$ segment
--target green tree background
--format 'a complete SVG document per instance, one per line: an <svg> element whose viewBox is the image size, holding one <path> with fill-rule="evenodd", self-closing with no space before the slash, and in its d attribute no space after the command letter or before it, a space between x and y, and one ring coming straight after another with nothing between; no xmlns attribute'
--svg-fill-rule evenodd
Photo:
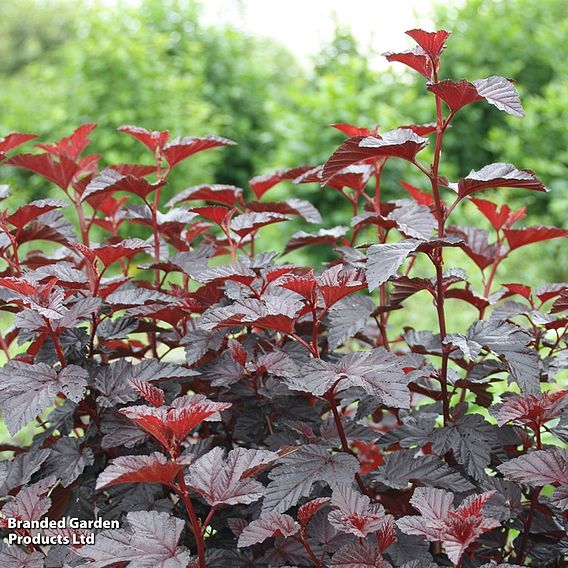
<svg viewBox="0 0 568 568"><path fill-rule="evenodd" d="M59 0L0 0L0 133L16 130L35 132L50 140L66 134L82 122L96 121L100 128L93 134L94 150L102 153L107 162L146 160L143 150L131 139L115 131L120 124L134 124L154 129L168 129L176 135L216 133L239 141L238 146L197 156L177 171L172 185L179 191L192 184L211 182L235 184L246 188L249 178L280 167L323 163L344 137L328 126L335 122L349 122L388 129L410 122L430 122L433 118L432 102L422 95L425 83L398 64L376 70L371 64L372 54L366 37L355 37L347 27L337 24L335 36L308 65L300 64L283 45L227 26L204 25L200 3L195 0L142 0L138 3ZM514 190L495 192L492 197L517 205L528 204L532 222L566 224L568 208L567 154L568 64L568 10L565 0L468 0L443 2L433 8L432 18L436 25L454 31L444 57L443 76L474 79L499 74L517 79L527 116L523 121L510 117L488 105L472 105L462 111L447 139L443 174L452 179L493 161L507 161L534 169L553 191L548 195L516 194ZM534 246L531 253L509 262L511 280L520 272L534 284L567 278L568 252L557 242ZM316 202L329 226L344 222L349 211L333 190L287 185L275 192L295 193ZM2 171L0 177L17 188L13 199L44 196L51 191L42 181L18 171ZM418 181L406 166L391 161L385 175L387 198L402 197L399 180ZM466 206L460 214L464 223L477 213ZM276 231L270 236L282 240L285 236Z"/></svg>

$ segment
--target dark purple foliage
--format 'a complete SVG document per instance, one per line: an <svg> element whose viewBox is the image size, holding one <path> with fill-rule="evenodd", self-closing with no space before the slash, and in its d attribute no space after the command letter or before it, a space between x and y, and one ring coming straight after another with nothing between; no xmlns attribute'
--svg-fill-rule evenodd
<svg viewBox="0 0 568 568"><path fill-rule="evenodd" d="M545 284L536 290L521 282L498 282L498 267L517 249L538 241L568 237L565 228L518 226L527 213L474 195L495 188L547 191L533 172L505 163L489 164L452 183L443 176L442 141L457 111L471 103L487 103L516 117L524 114L512 80L497 76L475 81L440 80L438 75L449 32L410 30L416 48L386 55L424 75L436 114L433 124L403 125L386 132L343 123L332 125L348 137L324 165L289 168L253 178L249 188L209 184L170 191L169 174L180 162L201 151L234 144L218 136L170 138L170 134L127 125L118 129L145 146L154 165L122 164L99 169L99 155L85 154L94 124L84 124L70 136L26 154L11 152L36 136L13 133L0 140L0 162L32 172L61 188L67 199L42 199L0 212L0 308L14 321L0 333L0 347L9 360L0 371L0 410L11 436L32 423L37 431L29 446L0 444L0 532L6 537L8 519L102 518L122 521L121 529L97 530L95 544L47 546L0 544L0 568L292 567L389 568L563 566L568 548L568 452L560 447L568 441L568 392L560 387L567 370L568 283ZM339 191L349 202L354 214L343 226L306 228L323 223L315 205L297 197L271 202L263 196L279 183L310 184L322 191ZM436 330L395 329L390 316L416 294L430 297L438 322ZM389 160L405 160L425 177L417 187L401 181L410 199L387 202L381 189L381 173ZM285 262L284 254L310 245L326 246L333 260L324 266L306 267ZM267 251L262 235L292 221L297 229L280 253ZM477 314L466 329L449 329L445 315L462 304ZM459 204L479 216L481 227L451 225L449 217ZM480 272L470 283L464 270L449 265L445 253L450 246ZM44 529L44 534L86 535L88 530ZM143 238L122 238L129 222ZM72 211L79 231L65 217ZM431 166L419 157L431 152Z"/></svg>

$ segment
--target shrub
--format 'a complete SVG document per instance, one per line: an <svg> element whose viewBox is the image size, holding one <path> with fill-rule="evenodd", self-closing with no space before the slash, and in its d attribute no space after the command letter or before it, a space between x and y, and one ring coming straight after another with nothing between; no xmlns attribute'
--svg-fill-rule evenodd
<svg viewBox="0 0 568 568"><path fill-rule="evenodd" d="M0 463L5 541L0 552L1 567L151 567L303 566L355 568L458 566L563 566L568 485L568 454L565 449L568 400L561 384L567 359L568 284L546 284L535 290L519 281L496 288L498 268L512 252L534 242L567 236L568 231L552 227L518 227L526 212L480 198L480 192L499 187L546 191L535 174L506 163L489 164L453 183L442 176L442 144L447 129L463 106L480 101L517 116L524 114L512 81L498 76L471 82L438 79L439 61L449 33L408 31L418 45L412 51L386 54L424 75L436 109L434 124L404 126L385 133L345 124L334 125L349 136L324 166L289 169L252 179L249 192L229 185L201 185L176 193L161 212L161 195L175 166L198 152L234 143L218 136L169 138L169 134L126 125L118 129L147 146L155 165L121 164L98 171L99 156L85 153L93 123L54 144L37 144L42 153L6 155L35 136L10 133L0 144L3 164L33 171L62 189L67 199L42 199L2 213L0 245L5 267L1 279L1 309L13 315L13 326L2 334L0 344L8 361L0 372L0 408L11 436L33 421L36 432L29 446L4 444L0 448L13 457ZM339 191L354 206L350 226L295 233L283 252L317 244L334 249L336 261L314 269L284 263L278 253L254 253L263 227L297 218L320 224L320 215L312 203L294 198L272 203L263 196L283 180L321 184L323 191ZM410 199L386 202L380 182L383 169L392 158L408 161L425 175L421 189L405 184ZM430 295L439 322L437 330L394 329L390 316L418 292ZM452 211L468 202L488 221L492 231L449 224ZM462 250L481 273L471 284L464 270L444 263L449 247ZM445 316L462 304L474 308L477 316L466 330L449 330ZM28 528L41 519L68 519L66 527ZM141 225L149 239L120 237L130 224ZM435 141L431 166L418 158L430 136ZM61 214L64 208L75 209L79 231ZM416 273L420 258L427 259L429 273Z"/></svg>

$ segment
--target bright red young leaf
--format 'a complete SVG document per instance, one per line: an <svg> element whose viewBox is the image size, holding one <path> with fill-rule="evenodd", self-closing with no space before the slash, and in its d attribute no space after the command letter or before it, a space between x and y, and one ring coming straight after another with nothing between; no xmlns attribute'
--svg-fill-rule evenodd
<svg viewBox="0 0 568 568"><path fill-rule="evenodd" d="M112 245L100 246L91 250L95 256L101 260L105 266L109 266L122 258L128 259L137 254L148 251L149 245L146 241L135 238L120 241L119 243Z"/></svg>
<svg viewBox="0 0 568 568"><path fill-rule="evenodd" d="M331 127L335 128L349 137L360 136L367 136L373 134L373 131L365 127L360 127L352 124L346 123L336 123L331 125Z"/></svg>
<svg viewBox="0 0 568 568"><path fill-rule="evenodd" d="M429 32L419 29L413 29L406 32L424 51L431 59L435 63L438 61L441 54L445 48L445 44L451 33L444 30L440 30L433 32Z"/></svg>
<svg viewBox="0 0 568 568"><path fill-rule="evenodd" d="M236 216L231 219L230 226L231 230L238 234L241 238L265 226L289 220L290 216L277 213L269 212L263 213L252 212L248 213L244 213Z"/></svg>
<svg viewBox="0 0 568 568"><path fill-rule="evenodd" d="M478 198L471 198L471 200L496 230L499 230L504 227L506 228L510 228L516 223L524 218L526 214L526 208L524 207L516 211L512 211L509 206L505 204L499 207L494 203L490 201Z"/></svg>
<svg viewBox="0 0 568 568"><path fill-rule="evenodd" d="M131 387L147 402L156 407L161 407L164 403L164 391L156 387L150 383L136 378L130 378L129 381Z"/></svg>
<svg viewBox="0 0 568 568"><path fill-rule="evenodd" d="M7 153L26 142L37 138L37 135L33 134L29 134L13 132L0 139L0 160L4 159Z"/></svg>
<svg viewBox="0 0 568 568"><path fill-rule="evenodd" d="M188 136L175 138L163 146L163 155L171 169L180 162L199 152L209 149L225 146L236 145L234 141L218 136L211 135L203 137L194 137Z"/></svg>
<svg viewBox="0 0 568 568"><path fill-rule="evenodd" d="M185 396L177 399L169 406L154 407L142 406L134 406L122 408L120 412L150 434L167 449L176 448L188 435L191 431L201 423L209 419L214 419L217 414L231 407L231 403L217 403L198 396Z"/></svg>
<svg viewBox="0 0 568 568"><path fill-rule="evenodd" d="M345 269L340 265L336 265L324 271L321 275L317 277L317 284L325 303L326 307L330 307L343 298L367 287L364 270L359 269Z"/></svg>
<svg viewBox="0 0 568 568"><path fill-rule="evenodd" d="M166 485L171 485L178 474L187 463L183 461L168 460L166 456L158 452L155 452L150 455L138 455L122 456L114 459L98 477L96 487L97 491L114 485L129 483L158 483Z"/></svg>
<svg viewBox="0 0 568 568"><path fill-rule="evenodd" d="M71 160L77 160L90 142L88 136L96 127L96 123L88 123L78 127L69 137L64 137L57 142L50 144L37 144L37 147L57 157L64 156Z"/></svg>
<svg viewBox="0 0 568 568"><path fill-rule="evenodd" d="M509 245L510 250L514 250L526 245L547 240L558 238L564 238L568 236L568 229L563 229L555 227L535 226L521 229L505 229L504 232L506 238Z"/></svg>
<svg viewBox="0 0 568 568"><path fill-rule="evenodd" d="M126 133L142 143L154 153L159 148L163 147L166 143L169 137L169 131L150 131L140 127L128 125L122 125L118 130Z"/></svg>
<svg viewBox="0 0 568 568"><path fill-rule="evenodd" d="M255 177L248 182L257 199L259 199L270 189L279 183L285 180L293 180L308 171L312 169L309 165L299 167L284 169L260 176Z"/></svg>
<svg viewBox="0 0 568 568"><path fill-rule="evenodd" d="M222 226L225 219L230 212L230 210L224 207L220 206L206 206L200 207L193 208L190 210L214 222L218 225Z"/></svg>
<svg viewBox="0 0 568 568"><path fill-rule="evenodd" d="M64 190L68 189L74 177L79 173L81 168L75 161L71 160L65 156L62 156L57 160L47 153L43 154L27 154L23 153L12 157L5 162L6 165L12 166L31 171L47 179L57 185Z"/></svg>
<svg viewBox="0 0 568 568"><path fill-rule="evenodd" d="M324 497L320 498L313 499L302 505L298 510L298 520L304 528L305 528L315 513L328 503L330 498Z"/></svg>
<svg viewBox="0 0 568 568"><path fill-rule="evenodd" d="M412 50L401 52L387 52L382 55L390 62L399 62L404 64L416 71L427 79L431 79L433 72L433 66L431 60L421 47L417 47Z"/></svg>
<svg viewBox="0 0 568 568"><path fill-rule="evenodd" d="M110 169L117 171L120 174L126 176L133 176L138 178L147 176L152 174L156 172L156 166L152 165L136 164L123 163L119 164L110 166L109 165Z"/></svg>
<svg viewBox="0 0 568 568"><path fill-rule="evenodd" d="M424 192L412 185L404 181L400 181L400 184L418 204L430 206L434 201L432 194Z"/></svg>

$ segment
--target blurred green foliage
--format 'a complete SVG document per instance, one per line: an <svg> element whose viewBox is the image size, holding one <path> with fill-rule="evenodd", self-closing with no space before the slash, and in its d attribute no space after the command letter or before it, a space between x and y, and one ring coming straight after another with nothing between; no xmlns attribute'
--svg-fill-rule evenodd
<svg viewBox="0 0 568 568"><path fill-rule="evenodd" d="M87 1L59 0L0 0L0 79L0 133L15 130L37 132L46 140L67 134L81 122L96 121L100 126L93 136L93 150L102 153L109 162L149 160L141 145L114 130L121 124L134 124L153 129L169 129L173 135L201 135L214 133L238 140L238 146L201 154L180 167L172 181L176 190L202 182L231 183L246 187L248 178L281 167L324 162L344 136L327 125L345 121L385 130L412 122L431 122L434 117L432 101L423 94L425 83L399 64L376 68L376 56L367 46L368 38L354 37L350 30L337 23L335 36L307 66L298 62L285 47L271 40L250 35L234 27L204 25L198 0ZM529 206L533 222L566 224L568 204L566 112L568 107L567 65L568 11L565 0L468 0L438 4L432 14L437 26L453 30L440 75L445 77L478 79L495 73L516 78L527 114L524 121L510 117L488 105L476 104L462 110L448 135L442 173L453 179L493 161L510 161L519 167L531 167L553 190L549 196L510 191L492 192L496 199ZM557 242L536 247L511 267L511 280L520 269L531 282L565 279L568 254ZM291 191L312 200L321 209L328 226L348 221L349 209L336 192L312 186L284 186L274 190L275 197ZM0 177L16 186L19 201L23 194L36 198L55 191L34 177L4 168ZM383 176L386 199L404 196L398 180L422 183L406 165L391 160ZM474 208L466 205L456 212L459 223L478 217ZM277 230L266 229L270 245L286 236Z"/></svg>

